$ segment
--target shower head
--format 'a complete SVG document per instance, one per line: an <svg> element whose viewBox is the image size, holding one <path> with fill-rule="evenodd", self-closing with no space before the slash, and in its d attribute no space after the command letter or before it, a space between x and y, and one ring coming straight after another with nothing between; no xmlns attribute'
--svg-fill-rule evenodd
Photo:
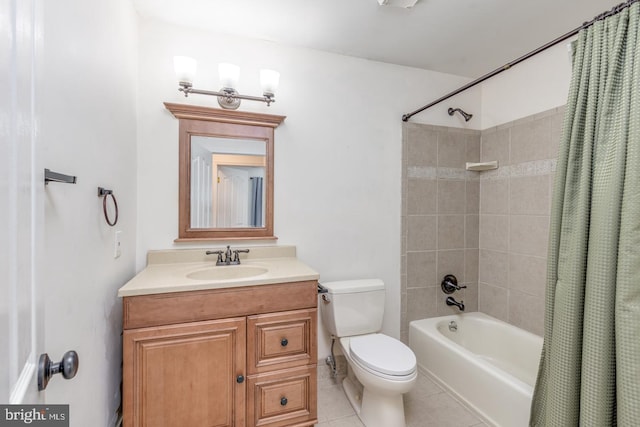
<svg viewBox="0 0 640 427"><path fill-rule="evenodd" d="M464 118L467 123L473 116L472 114L468 114L459 108L452 109L454 108L449 108L448 110L448 114L452 117L455 112L459 112Z"/></svg>

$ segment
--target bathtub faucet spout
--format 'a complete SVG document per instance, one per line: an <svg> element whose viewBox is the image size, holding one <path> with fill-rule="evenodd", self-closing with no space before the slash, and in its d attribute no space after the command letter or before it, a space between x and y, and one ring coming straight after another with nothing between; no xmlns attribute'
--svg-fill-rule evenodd
<svg viewBox="0 0 640 427"><path fill-rule="evenodd" d="M464 311L465 309L465 307L463 301L459 302L456 301L453 297L449 296L446 300L446 304L449 306L456 306L461 310L459 311Z"/></svg>

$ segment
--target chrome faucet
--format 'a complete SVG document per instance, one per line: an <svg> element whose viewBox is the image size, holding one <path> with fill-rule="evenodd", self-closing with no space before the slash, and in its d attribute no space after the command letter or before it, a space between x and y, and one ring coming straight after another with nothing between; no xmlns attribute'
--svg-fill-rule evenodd
<svg viewBox="0 0 640 427"><path fill-rule="evenodd" d="M240 263L239 253L249 253L249 249L231 250L228 244L225 251L221 250L213 251L206 251L206 255L211 255L213 254L218 255L216 263L216 266L225 265L239 265ZM224 254L224 259L222 258Z"/></svg>
<svg viewBox="0 0 640 427"><path fill-rule="evenodd" d="M461 310L459 311L464 311L465 309L465 307L463 301L457 302L452 296L448 296L450 297L447 297L446 302L447 306L456 306Z"/></svg>

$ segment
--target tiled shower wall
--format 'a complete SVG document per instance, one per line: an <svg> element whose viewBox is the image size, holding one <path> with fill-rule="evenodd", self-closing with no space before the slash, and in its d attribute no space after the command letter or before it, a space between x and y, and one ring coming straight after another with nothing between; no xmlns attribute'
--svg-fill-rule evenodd
<svg viewBox="0 0 640 427"><path fill-rule="evenodd" d="M440 290L440 283L445 274L453 274L469 288L452 294L458 301L463 300L467 311L481 311L520 327L541 335L543 327L547 244L551 193L557 148L560 139L564 108L558 108L480 132L405 122L403 130L402 249L401 290L402 294L401 339L407 343L409 321L458 312L457 308L445 306L446 295ZM489 161L499 161L499 169L477 173L465 171L465 162Z"/></svg>
<svg viewBox="0 0 640 427"><path fill-rule="evenodd" d="M478 307L481 311L539 335L543 334L544 297L546 282L546 264L551 198L558 146L561 136L564 107L562 107L482 131L481 161L498 160L500 167L494 171L481 172L480 183L479 285Z"/></svg>
<svg viewBox="0 0 640 427"><path fill-rule="evenodd" d="M464 301L467 311L477 311L479 195L479 174L465 171L465 163L480 161L480 132L411 123L405 123L403 127L402 254L401 294L402 298L401 327L401 338L406 343L408 336L408 323L412 320L459 312L457 308L446 306L445 302L447 295L442 292L440 283L446 274L454 274L467 288L452 295L459 301Z"/></svg>

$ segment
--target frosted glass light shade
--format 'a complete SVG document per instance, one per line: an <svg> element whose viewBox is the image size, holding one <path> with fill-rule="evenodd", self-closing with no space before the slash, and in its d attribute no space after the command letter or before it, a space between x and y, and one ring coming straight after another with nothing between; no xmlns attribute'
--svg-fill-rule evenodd
<svg viewBox="0 0 640 427"><path fill-rule="evenodd" d="M196 73L197 67L197 61L192 58L184 56L174 56L174 69L179 82L192 83Z"/></svg>
<svg viewBox="0 0 640 427"><path fill-rule="evenodd" d="M274 94L278 87L279 83L280 73L276 71L267 69L262 69L260 72L260 83L264 94Z"/></svg>
<svg viewBox="0 0 640 427"><path fill-rule="evenodd" d="M229 88L236 89L239 79L239 74L240 70L239 67L233 64L225 63L219 63L219 77L222 88Z"/></svg>

